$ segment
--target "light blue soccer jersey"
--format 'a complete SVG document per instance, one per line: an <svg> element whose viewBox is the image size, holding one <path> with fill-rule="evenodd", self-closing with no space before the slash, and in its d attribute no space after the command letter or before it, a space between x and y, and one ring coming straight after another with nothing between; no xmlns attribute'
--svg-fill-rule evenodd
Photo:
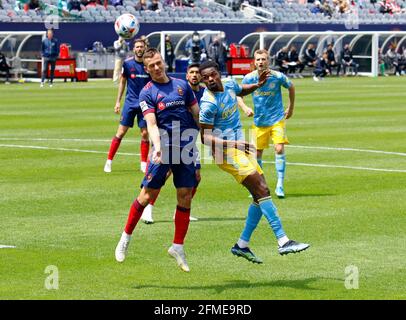
<svg viewBox="0 0 406 320"><path fill-rule="evenodd" d="M243 140L242 128L237 100L237 96L242 90L241 86L233 79L227 79L223 80L222 79L224 90L223 92L212 92L206 88L200 102L200 108L199 119L200 123L214 126L214 134L224 140Z"/></svg>
<svg viewBox="0 0 406 320"><path fill-rule="evenodd" d="M258 127L266 127L271 126L280 121L284 118L284 109L282 99L281 86L289 89L292 85L291 81L282 73L272 70L271 74L266 83L266 84L252 93L254 108L254 124ZM258 71L256 70L244 76L242 83L245 84L254 84L258 82Z"/></svg>

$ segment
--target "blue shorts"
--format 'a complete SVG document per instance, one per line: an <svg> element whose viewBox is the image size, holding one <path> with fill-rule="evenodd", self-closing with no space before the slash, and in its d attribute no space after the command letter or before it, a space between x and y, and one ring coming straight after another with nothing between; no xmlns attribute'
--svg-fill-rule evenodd
<svg viewBox="0 0 406 320"><path fill-rule="evenodd" d="M198 182L196 178L196 170L195 160L187 164L181 161L177 161L181 163L172 163L171 159L163 163L156 164L150 159L147 170L147 173L142 182L141 187L144 187L154 189L159 189L165 184L168 172L171 170L172 171L174 187L178 188L192 188L198 185Z"/></svg>
<svg viewBox="0 0 406 320"><path fill-rule="evenodd" d="M137 123L139 128L147 128L147 124L145 120L141 109L139 106L135 107L130 107L125 104L122 111L120 122L121 125L132 128L134 124L135 117L137 117Z"/></svg>

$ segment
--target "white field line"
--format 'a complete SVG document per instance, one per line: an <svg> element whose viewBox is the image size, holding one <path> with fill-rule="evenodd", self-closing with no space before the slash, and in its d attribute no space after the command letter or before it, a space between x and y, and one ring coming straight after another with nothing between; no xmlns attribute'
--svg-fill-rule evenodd
<svg viewBox="0 0 406 320"><path fill-rule="evenodd" d="M7 248L16 248L16 246L6 245L0 245L0 249Z"/></svg>
<svg viewBox="0 0 406 320"><path fill-rule="evenodd" d="M370 153L387 154L393 155L406 156L406 153L394 152L375 150L362 149L350 148L341 148L331 147L311 146L292 145L288 145L288 148L294 148L311 149L328 150L343 151L362 152Z"/></svg>
<svg viewBox="0 0 406 320"><path fill-rule="evenodd" d="M386 169L375 168L361 167L348 166L332 165L317 164L301 163L292 163L288 162L287 164L291 165L302 166L318 167L331 168L338 168L358 170L376 171L387 172L393 172L406 173L406 170ZM15 145L0 144L0 147L11 148L21 148L30 149L49 150L62 151L73 152L90 153L103 154L107 154L107 152L98 151L92 150L74 149L66 148L55 148L39 146ZM131 156L140 156L136 153L118 153L116 154ZM275 163L272 161L262 161L265 163ZM207 158L203 157L202 160L208 160L212 158Z"/></svg>
<svg viewBox="0 0 406 320"><path fill-rule="evenodd" d="M73 152L89 153L102 154L106 154L109 152L105 151L101 151L89 150L80 149L62 148L56 148L40 146L15 145L1 144L0 143L0 147L11 148L18 148L46 150L62 151ZM136 156L140 154L132 153L119 153L119 152L116 154L132 156Z"/></svg>
<svg viewBox="0 0 406 320"><path fill-rule="evenodd" d="M379 150L360 149L354 148L331 147L319 146L314 146L292 145L286 145L287 148L310 149L324 150L345 151L357 152L372 153L393 155L406 156L406 153L385 151ZM0 137L0 141L57 141L88 142L111 142L111 139L107 140L108 139L90 139L68 138L10 138ZM125 138L125 141L130 142L139 142L141 139L129 139ZM274 145L270 144L271 148Z"/></svg>
<svg viewBox="0 0 406 320"><path fill-rule="evenodd" d="M299 163L295 163L287 162L287 165L300 166L318 167L331 168L341 168L345 169L362 170L372 171L391 172L395 172L406 173L406 170L394 169L387 169L375 168L361 167L351 166L333 165L317 164ZM273 161L263 161L263 163L276 163Z"/></svg>

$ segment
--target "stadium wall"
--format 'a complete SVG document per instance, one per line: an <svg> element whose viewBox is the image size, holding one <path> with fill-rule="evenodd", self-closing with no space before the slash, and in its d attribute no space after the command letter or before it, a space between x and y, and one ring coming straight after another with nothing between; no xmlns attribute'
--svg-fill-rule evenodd
<svg viewBox="0 0 406 320"><path fill-rule="evenodd" d="M240 24L205 24L171 23L165 24L151 23L142 23L139 35L147 35L150 33L165 30L177 31L188 30L221 30L226 32L228 43L237 42L248 33L263 31L275 32L280 31L324 31L328 30L333 31L406 31L406 25L360 25L359 29L349 30L342 24ZM61 43L70 43L72 51L84 51L92 46L93 42L98 41L102 42L105 47L112 46L117 37L114 31L113 24L109 23L60 23L55 35ZM0 31L45 31L44 23L0 23Z"/></svg>

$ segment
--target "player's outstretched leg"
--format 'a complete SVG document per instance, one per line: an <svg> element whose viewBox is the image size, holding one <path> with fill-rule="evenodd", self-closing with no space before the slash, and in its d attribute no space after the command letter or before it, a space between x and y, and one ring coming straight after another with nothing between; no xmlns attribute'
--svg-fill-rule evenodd
<svg viewBox="0 0 406 320"><path fill-rule="evenodd" d="M145 207L136 199L131 206L126 225L121 237L116 247L115 252L115 257L118 262L122 262L125 260L133 231L135 228L140 218Z"/></svg>
<svg viewBox="0 0 406 320"><path fill-rule="evenodd" d="M293 240L290 240L286 235L279 217L277 214L277 209L273 203L271 197L266 197L259 200L259 205L263 213L271 227L277 239L278 243L278 252L282 255L303 251L307 249L311 245L304 243L299 243Z"/></svg>
<svg viewBox="0 0 406 320"><path fill-rule="evenodd" d="M252 203L249 208L245 226L243 231L238 241L231 249L231 253L239 257L242 257L251 262L260 264L264 262L252 252L248 246L251 236L253 232L257 226L262 216L262 212L258 204Z"/></svg>
<svg viewBox="0 0 406 320"><path fill-rule="evenodd" d="M109 173L112 171L112 162L115 155L121 143L121 140L123 139L116 137L118 136L114 136L111 143L109 150L108 157L105 164L104 168L104 172Z"/></svg>

